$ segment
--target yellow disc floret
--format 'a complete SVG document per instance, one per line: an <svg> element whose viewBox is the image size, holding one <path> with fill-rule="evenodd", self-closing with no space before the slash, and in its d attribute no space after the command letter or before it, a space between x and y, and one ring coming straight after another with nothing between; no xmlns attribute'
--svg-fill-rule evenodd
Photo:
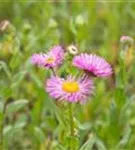
<svg viewBox="0 0 135 150"><path fill-rule="evenodd" d="M73 81L65 81L62 86L62 89L66 92L73 93L78 92L80 88L79 89L79 84L77 82Z"/></svg>
<svg viewBox="0 0 135 150"><path fill-rule="evenodd" d="M48 63L52 63L56 60L52 57L49 57L46 61Z"/></svg>

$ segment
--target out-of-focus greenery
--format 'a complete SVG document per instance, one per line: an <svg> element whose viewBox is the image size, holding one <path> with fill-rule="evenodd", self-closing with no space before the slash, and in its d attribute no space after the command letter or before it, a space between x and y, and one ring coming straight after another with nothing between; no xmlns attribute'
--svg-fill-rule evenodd
<svg viewBox="0 0 135 150"><path fill-rule="evenodd" d="M30 60L30 56L36 52L44 52L51 48L53 45L60 44L67 46L71 44L76 44L80 52L96 53L106 58L114 67L114 78L102 79L95 79L95 93L91 101L89 101L83 106L76 104L74 114L77 119L79 125L78 129L79 149L84 150L96 149L99 150L134 150L135 146L135 87L134 88L135 82L134 78L135 74L135 61L134 57L129 63L129 56L126 56L126 70L122 75L126 75L128 81L125 85L121 80L124 76L121 76L120 69L122 66L119 60L119 55L121 48L119 42L120 36L124 35L128 35L134 38L135 34L135 3L124 1L118 2L108 1L79 1L69 2L65 0L57 1L42 1L38 0L32 1L16 1L18 0L6 1L0 2L0 21L8 20L10 23L5 31L0 31L0 124L4 132L3 134L4 146L5 150L63 150L69 140L62 141L63 132L67 127L59 123L62 117L59 112L54 100L50 99L44 89L44 81L48 78L50 73L47 70L41 69L31 65ZM71 71L65 63L61 71L64 75L65 70ZM5 107L6 104L6 111L2 111Z"/></svg>

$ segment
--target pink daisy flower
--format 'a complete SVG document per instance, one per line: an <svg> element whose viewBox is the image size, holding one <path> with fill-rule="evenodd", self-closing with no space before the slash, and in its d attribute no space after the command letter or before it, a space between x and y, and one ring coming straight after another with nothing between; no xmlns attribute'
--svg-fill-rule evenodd
<svg viewBox="0 0 135 150"><path fill-rule="evenodd" d="M73 61L73 65L81 69L82 69L88 73L92 74L93 76L104 77L108 76L112 74L112 68L110 64L105 61L105 59L94 54L89 54L91 55L84 53L83 53L79 55L74 57Z"/></svg>
<svg viewBox="0 0 135 150"><path fill-rule="evenodd" d="M52 97L59 100L65 100L70 102L74 102L85 103L89 95L90 96L93 92L93 88L94 88L92 80L87 76L83 76L83 77L76 80L75 77L71 77L71 76L66 79L54 76L47 80L46 86L46 90L49 94Z"/></svg>
<svg viewBox="0 0 135 150"><path fill-rule="evenodd" d="M45 53L41 54L33 54L31 58L31 62L34 64L40 66L38 67L52 68L60 65L60 63L61 65L64 58L64 51L62 47L60 46L56 46L52 48L51 51L49 51L46 55Z"/></svg>

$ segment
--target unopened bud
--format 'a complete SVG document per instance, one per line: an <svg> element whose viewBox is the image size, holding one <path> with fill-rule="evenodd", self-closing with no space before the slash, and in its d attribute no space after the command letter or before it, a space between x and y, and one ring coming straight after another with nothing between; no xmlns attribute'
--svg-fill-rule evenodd
<svg viewBox="0 0 135 150"><path fill-rule="evenodd" d="M71 54L73 55L77 55L78 54L78 50L76 46L72 45L71 45L67 47L67 51Z"/></svg>
<svg viewBox="0 0 135 150"><path fill-rule="evenodd" d="M126 65L132 64L131 63L133 59L133 51L134 39L132 37L128 36L122 36L120 39L121 45L120 58L126 62Z"/></svg>
<svg viewBox="0 0 135 150"><path fill-rule="evenodd" d="M134 43L134 39L132 37L128 36L123 36L120 38L120 42L123 44L127 44L132 45Z"/></svg>
<svg viewBox="0 0 135 150"><path fill-rule="evenodd" d="M6 30L7 30L8 27L10 23L8 20L2 20L4 21L0 22L0 31L3 32Z"/></svg>

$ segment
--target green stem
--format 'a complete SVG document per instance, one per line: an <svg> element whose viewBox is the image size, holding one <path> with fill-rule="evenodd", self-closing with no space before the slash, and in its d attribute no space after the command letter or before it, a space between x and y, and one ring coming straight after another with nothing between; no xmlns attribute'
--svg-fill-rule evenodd
<svg viewBox="0 0 135 150"><path fill-rule="evenodd" d="M5 102L2 114L3 115L1 124L0 129L0 150L3 150L4 149L3 142L4 139L3 134L4 126L5 122L5 118L6 108L7 102Z"/></svg>
<svg viewBox="0 0 135 150"><path fill-rule="evenodd" d="M0 150L3 150L3 130L4 126L3 125L3 121L2 121L0 133Z"/></svg>
<svg viewBox="0 0 135 150"><path fill-rule="evenodd" d="M74 126L73 113L73 107L71 103L69 103L69 113L70 127L70 133L71 139L70 146L70 150L74 150L74 145L73 147L72 139L74 136Z"/></svg>
<svg viewBox="0 0 135 150"><path fill-rule="evenodd" d="M74 136L74 128L73 115L73 111L72 104L69 104L69 108L70 118L70 128L71 136Z"/></svg>
<svg viewBox="0 0 135 150"><path fill-rule="evenodd" d="M51 67L52 73L54 76L57 76L56 72L53 67L52 69Z"/></svg>

